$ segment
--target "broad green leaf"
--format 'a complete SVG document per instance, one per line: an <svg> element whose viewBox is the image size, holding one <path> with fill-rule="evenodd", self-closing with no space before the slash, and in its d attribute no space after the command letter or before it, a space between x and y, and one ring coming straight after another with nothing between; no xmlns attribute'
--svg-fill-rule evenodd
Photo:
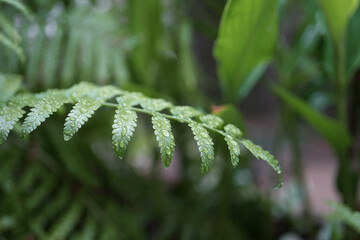
<svg viewBox="0 0 360 240"><path fill-rule="evenodd" d="M154 114L152 118L153 127L155 131L156 139L158 141L163 165L166 169L168 168L170 164L175 150L174 148L175 144L173 135L171 131L171 127L170 122L169 120L163 117L158 114Z"/></svg>
<svg viewBox="0 0 360 240"><path fill-rule="evenodd" d="M219 29L219 33L214 50L214 55L218 63L218 73L223 85L223 89L229 99L234 100L242 86L246 78L254 68L260 64L270 60L277 35L277 0L228 0L223 13Z"/></svg>
<svg viewBox="0 0 360 240"><path fill-rule="evenodd" d="M350 18L355 12L359 4L359 0L318 0L324 12L329 30L332 37L335 42L335 44L339 44L344 36L347 26L348 22Z"/></svg>
<svg viewBox="0 0 360 240"><path fill-rule="evenodd" d="M207 130L198 123L194 122L190 122L189 125L194 135L194 137L197 142L198 147L200 152L202 162L201 165L201 173L204 174L209 171L213 163L214 159L214 153L213 142Z"/></svg>
<svg viewBox="0 0 360 240"><path fill-rule="evenodd" d="M359 32L360 26L360 8L359 6L357 10L349 22L346 39L347 41L346 48L347 46L347 53L346 51L347 61L346 68L348 75L349 78L351 78L353 73L360 67L360 30Z"/></svg>
<svg viewBox="0 0 360 240"><path fill-rule="evenodd" d="M20 75L8 74L1 74L0 72L0 103L3 102L5 102L17 92L21 85L21 77Z"/></svg>
<svg viewBox="0 0 360 240"><path fill-rule="evenodd" d="M158 57L163 29L163 25L161 21L162 9L162 0L156 0L147 1L139 0L131 0L129 3L129 27L132 34L137 37L138 43L131 55L132 66L133 66L138 79L144 82L151 83L155 81L154 76L152 73L155 63L154 58Z"/></svg>
<svg viewBox="0 0 360 240"><path fill-rule="evenodd" d="M113 134L112 139L114 149L119 157L121 160L124 156L125 151L132 136L134 131L137 124L137 114L133 111L125 109L119 103L119 108L116 110L115 117L112 134Z"/></svg>
<svg viewBox="0 0 360 240"><path fill-rule="evenodd" d="M324 115L316 110L310 106L305 102L297 97L293 95L285 89L275 85L272 89L277 96L288 105L291 107L300 115L314 128L339 152L345 151L350 144L351 138L347 131L337 122Z"/></svg>

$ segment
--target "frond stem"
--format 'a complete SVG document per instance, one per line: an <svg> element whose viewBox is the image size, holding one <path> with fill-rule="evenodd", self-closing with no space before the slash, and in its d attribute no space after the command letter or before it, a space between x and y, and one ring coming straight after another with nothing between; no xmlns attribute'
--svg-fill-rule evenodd
<svg viewBox="0 0 360 240"><path fill-rule="evenodd" d="M155 113L159 114L159 115L168 119L174 120L182 123L186 123L195 122L191 119L186 119L166 114L153 111L149 111L144 109L133 107L129 107L128 109L145 114L152 115ZM205 124L199 123L200 124L204 127L211 131L215 132L224 136L227 136L227 134L223 131L213 128ZM115 108L118 108L118 104L117 104L105 102L101 105ZM236 138L237 141L240 141L241 139Z"/></svg>

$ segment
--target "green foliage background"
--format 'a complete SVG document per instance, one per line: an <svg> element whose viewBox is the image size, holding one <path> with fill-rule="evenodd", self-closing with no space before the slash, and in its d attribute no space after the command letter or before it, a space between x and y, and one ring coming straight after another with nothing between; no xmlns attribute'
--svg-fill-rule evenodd
<svg viewBox="0 0 360 240"><path fill-rule="evenodd" d="M0 116L1 130L14 127L7 141L0 146L0 239L278 239L290 232L307 239L356 239L355 230L359 229L358 214L337 203L330 203L335 213L326 223L311 212L304 179L300 127L303 119L328 142L338 160L337 186L342 202L355 211L358 207L358 180L360 99L359 68L360 62L359 25L360 9L358 0L335 1L239 0L218 1L166 0L97 1L39 0L16 1L0 0L0 102L7 104ZM300 216L294 216L288 208L271 194L259 191L256 170L249 171L254 155L268 161L278 171L274 158L246 139L241 140L244 148L232 143L231 129L224 128L225 136L209 133L198 123L215 128L218 119L243 130L248 137L241 110L254 86L271 85L267 90L279 99L278 126L273 149L276 156L284 141L289 141L293 168L287 170L296 176L298 199L303 208ZM71 109L66 98L54 89L34 96L28 92L43 92L51 88L69 88L84 81L103 86L110 83L119 91L138 92L155 99L165 99L178 105L190 105L192 110L213 113L189 121L190 127L171 120L171 124L160 114L141 114L127 123L121 123L122 116L131 117L133 113L116 111L113 134L114 109L100 106L96 98L83 99ZM71 118L82 114L92 120L80 125ZM26 95L26 100L13 103L15 93ZM30 99L35 96L44 101L36 106ZM214 167L202 177L199 168L205 173L215 158ZM47 101L55 95L54 105L47 109ZM54 115L27 137L42 122L54 111ZM178 117L179 112L170 108L169 116ZM145 99L138 111L148 111ZM159 131L170 131L167 138L160 137ZM62 139L64 118L66 122L64 131L66 142ZM126 124L128 136L121 136ZM267 182L276 182L274 173ZM93 109L84 108L81 104L90 104ZM196 145L196 140L201 153L202 163ZM13 114L11 122L4 117ZM209 41L212 47L201 46ZM165 172L160 164L170 168ZM126 153L122 146L129 144ZM352 228L343 227L343 222ZM8 137L1 135L1 141Z"/></svg>

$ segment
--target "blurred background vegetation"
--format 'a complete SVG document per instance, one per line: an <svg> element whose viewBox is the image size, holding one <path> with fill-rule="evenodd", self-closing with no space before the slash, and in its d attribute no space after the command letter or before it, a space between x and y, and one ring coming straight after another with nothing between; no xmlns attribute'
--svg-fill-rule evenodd
<svg viewBox="0 0 360 240"><path fill-rule="evenodd" d="M175 155L168 171L162 168L157 145L148 116L141 116L125 158L120 161L112 150L111 137L112 109L101 109L68 144L62 140L62 124L70 108L65 107L27 139L20 141L16 133L21 126L15 125L15 131L0 148L0 239L324 239L357 239L360 226L360 214L352 212L359 208L358 183L360 153L359 149L360 97L360 10L358 0L254 0L250 1L240 0L127 0L27 0L22 2L27 9L10 0L0 0L0 85L3 89L10 78L15 90L36 92L48 89L69 87L83 80L101 85L112 84L127 90L141 92L151 97L163 98L180 105L185 104L213 113L244 130L245 134L273 153L282 165L285 173L285 185L280 191L271 189L277 178L266 165L242 151L240 166L232 168L225 142L215 136L216 161L211 171L204 176L200 174L200 159L190 131L183 125L173 123L176 145ZM317 189L329 187L336 195L325 214L313 200L321 198L321 205L327 206L323 198L317 196L321 191L312 191L311 177L334 171ZM0 101L6 101L12 93L0 91ZM309 143L320 152L320 156L306 147Z"/></svg>

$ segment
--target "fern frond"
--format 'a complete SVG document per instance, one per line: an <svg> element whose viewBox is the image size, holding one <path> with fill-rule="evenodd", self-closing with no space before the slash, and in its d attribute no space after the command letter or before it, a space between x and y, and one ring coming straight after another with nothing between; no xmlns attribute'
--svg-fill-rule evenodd
<svg viewBox="0 0 360 240"><path fill-rule="evenodd" d="M209 171L209 170L213 163L214 157L213 141L212 140L207 130L200 124L193 121L189 123L189 125L194 135L194 137L197 142L198 147L200 152L202 161L201 166L201 173L204 174Z"/></svg>
<svg viewBox="0 0 360 240"><path fill-rule="evenodd" d="M154 114L152 118L153 127L155 131L156 139L158 141L163 165L166 169L168 168L170 164L175 150L174 148L175 144L173 135L171 131L171 127L170 122L169 120L163 117L158 114Z"/></svg>
<svg viewBox="0 0 360 240"><path fill-rule="evenodd" d="M62 106L66 103L69 103L71 100L65 96L64 91L58 90L50 90L41 95L40 93L39 97L42 98L31 110L28 114L22 126L22 136L25 137L34 130L51 115L55 112Z"/></svg>
<svg viewBox="0 0 360 240"><path fill-rule="evenodd" d="M66 141L70 140L73 136L81 127L95 112L98 108L100 108L102 104L102 100L89 98L90 97L84 97L75 105L71 111L66 119L66 121L64 127L64 140Z"/></svg>
<svg viewBox="0 0 360 240"><path fill-rule="evenodd" d="M0 106L0 142L4 141L15 124L24 114L23 107L27 106L32 107L22 126L22 134L26 135L32 131L61 106L67 103L76 103L66 119L64 130L64 139L68 141L94 113L100 106L107 106L116 108L112 134L113 147L119 157L123 157L137 124L137 112L152 116L152 122L156 137L159 144L163 164L166 169L170 165L174 151L174 139L171 129L170 120L181 122L189 125L197 142L201 157L201 174L207 173L214 162L214 144L208 131L222 135L227 143L230 153L232 165L236 166L239 162L240 148L239 143L243 144L255 157L260 158L267 162L280 176L279 187L282 181L281 170L278 161L268 152L246 139L242 138L243 133L235 126L229 123L222 129L223 120L217 116L207 115L196 109L188 106L173 106L170 102L160 99L151 99L140 93L127 92L112 86L98 87L89 83L80 83L66 90L50 90L36 95L24 94L13 96L9 102ZM117 104L111 103L106 101L116 96ZM160 112L168 107L172 115Z"/></svg>
<svg viewBox="0 0 360 240"><path fill-rule="evenodd" d="M120 104L117 110L116 109L115 117L112 134L113 134L112 140L114 149L116 152L119 158L122 159L124 155L126 149L135 129L137 122L137 114L133 111L123 108Z"/></svg>

